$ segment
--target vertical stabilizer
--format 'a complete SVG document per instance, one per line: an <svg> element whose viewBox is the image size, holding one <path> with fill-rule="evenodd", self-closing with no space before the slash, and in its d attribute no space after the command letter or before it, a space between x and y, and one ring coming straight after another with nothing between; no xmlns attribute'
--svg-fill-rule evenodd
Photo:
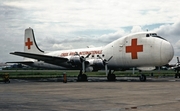
<svg viewBox="0 0 180 111"><path fill-rule="evenodd" d="M28 28L26 29L25 29L24 44L24 52L32 53L41 54L45 52L41 50L37 45L35 39L34 33L32 28Z"/></svg>

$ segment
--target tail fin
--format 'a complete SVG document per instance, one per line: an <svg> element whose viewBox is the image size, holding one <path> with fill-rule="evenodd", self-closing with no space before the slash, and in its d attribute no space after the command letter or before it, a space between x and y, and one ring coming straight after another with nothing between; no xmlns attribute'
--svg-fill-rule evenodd
<svg viewBox="0 0 180 111"><path fill-rule="evenodd" d="M37 45L35 39L34 33L32 28L28 28L26 29L25 30L24 43L25 43L24 46L24 52L34 53L37 54L41 54L45 52L41 50Z"/></svg>

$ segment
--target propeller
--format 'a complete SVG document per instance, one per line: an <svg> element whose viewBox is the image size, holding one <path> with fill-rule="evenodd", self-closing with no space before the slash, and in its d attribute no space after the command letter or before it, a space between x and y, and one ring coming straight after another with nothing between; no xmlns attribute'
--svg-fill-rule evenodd
<svg viewBox="0 0 180 111"><path fill-rule="evenodd" d="M174 69L175 72L179 73L180 69L180 61L178 56L177 58L177 63L172 65L168 64L164 66L169 67L173 69Z"/></svg>
<svg viewBox="0 0 180 111"><path fill-rule="evenodd" d="M179 56L178 58L177 56L177 66L180 66Z"/></svg>
<svg viewBox="0 0 180 111"><path fill-rule="evenodd" d="M112 58L114 56L111 56L108 60L104 59L100 56L98 54L98 57L102 60L105 67L106 75L108 75L108 66L107 68L108 63Z"/></svg>
<svg viewBox="0 0 180 111"><path fill-rule="evenodd" d="M180 69L180 64L179 57L177 57L177 63L175 67L176 67L175 72L176 70L178 74Z"/></svg>
<svg viewBox="0 0 180 111"><path fill-rule="evenodd" d="M85 71L85 64L86 58L88 58L91 54L90 52L86 57L82 56L80 58L82 62L82 72L84 75ZM80 56L80 55L79 54L79 56Z"/></svg>

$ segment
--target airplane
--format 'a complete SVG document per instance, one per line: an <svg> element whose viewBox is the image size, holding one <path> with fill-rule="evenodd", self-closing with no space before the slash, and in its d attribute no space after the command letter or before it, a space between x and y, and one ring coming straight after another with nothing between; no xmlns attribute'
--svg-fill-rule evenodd
<svg viewBox="0 0 180 111"><path fill-rule="evenodd" d="M87 81L87 75L84 73L93 71L104 70L109 81L116 81L116 76L113 72L127 69L132 68L136 68L140 70L154 70L156 66L161 66L166 64L170 62L174 55L174 50L170 42L153 32L142 32L130 34L126 36L118 38L118 39L102 47L88 48L77 49L67 50L54 51L46 53L39 48L36 42L33 29L29 28L25 29L24 44L24 52L20 52L18 51L9 53L11 54L27 58L23 61L15 62L29 65L34 66L51 68L55 68L63 70L80 70L79 74L77 78L78 81ZM146 81L146 77L143 73L139 77L140 81ZM11 63L16 63L14 62L8 62Z"/></svg>
<svg viewBox="0 0 180 111"><path fill-rule="evenodd" d="M180 68L180 64L179 57L177 57L177 62L173 68L174 68L176 72L175 77L175 78L179 77L180 79L180 72L179 74Z"/></svg>
<svg viewBox="0 0 180 111"><path fill-rule="evenodd" d="M176 73L175 74L175 78L179 78L178 77L180 78L180 72L179 74L180 68L180 64L179 57L177 57L177 63L175 64L170 64L164 65L167 67L171 69L174 69Z"/></svg>

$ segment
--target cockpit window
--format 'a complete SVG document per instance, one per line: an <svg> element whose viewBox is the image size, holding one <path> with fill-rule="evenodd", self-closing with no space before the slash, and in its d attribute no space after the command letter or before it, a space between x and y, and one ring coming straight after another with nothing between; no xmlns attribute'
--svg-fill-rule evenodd
<svg viewBox="0 0 180 111"><path fill-rule="evenodd" d="M162 37L155 35L157 36L153 36L151 37L155 37L168 41Z"/></svg>
<svg viewBox="0 0 180 111"><path fill-rule="evenodd" d="M156 33L152 33L151 36L157 36L157 34Z"/></svg>
<svg viewBox="0 0 180 111"><path fill-rule="evenodd" d="M149 36L154 37L155 37L165 40L167 39L163 39L165 38L159 36L155 33L150 33L145 35L147 36L145 37L151 37Z"/></svg>

